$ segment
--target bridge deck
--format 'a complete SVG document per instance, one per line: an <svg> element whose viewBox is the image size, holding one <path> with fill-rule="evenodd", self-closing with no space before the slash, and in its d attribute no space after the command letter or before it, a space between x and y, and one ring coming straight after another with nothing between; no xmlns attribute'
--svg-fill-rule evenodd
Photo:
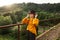
<svg viewBox="0 0 60 40"><path fill-rule="evenodd" d="M57 25L52 27L48 30L37 37L36 40L56 40L60 35L60 23L58 24Z"/></svg>

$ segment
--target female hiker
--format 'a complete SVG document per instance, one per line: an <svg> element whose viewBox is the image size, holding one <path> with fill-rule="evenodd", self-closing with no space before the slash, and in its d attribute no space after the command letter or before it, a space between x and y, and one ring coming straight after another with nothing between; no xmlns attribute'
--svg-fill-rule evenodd
<svg viewBox="0 0 60 40"><path fill-rule="evenodd" d="M35 40L35 38L37 34L37 33L36 29L39 22L39 19L36 17L38 16L35 12L34 10L31 10L27 15L24 19L23 17L22 23L25 24L27 24L28 25L26 31L27 29L28 40Z"/></svg>

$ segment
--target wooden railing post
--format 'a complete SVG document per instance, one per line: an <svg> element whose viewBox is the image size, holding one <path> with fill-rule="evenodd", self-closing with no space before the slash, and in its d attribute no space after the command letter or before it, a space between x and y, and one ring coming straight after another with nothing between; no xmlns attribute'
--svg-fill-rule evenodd
<svg viewBox="0 0 60 40"><path fill-rule="evenodd" d="M18 25L18 40L20 40L20 25Z"/></svg>

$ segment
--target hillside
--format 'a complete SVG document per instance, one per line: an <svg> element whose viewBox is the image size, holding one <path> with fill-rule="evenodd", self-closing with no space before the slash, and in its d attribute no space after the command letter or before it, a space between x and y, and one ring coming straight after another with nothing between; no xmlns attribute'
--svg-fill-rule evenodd
<svg viewBox="0 0 60 40"><path fill-rule="evenodd" d="M13 4L11 5L0 7L0 13L7 13L13 11L11 12L16 11L22 10L22 8L20 4Z"/></svg>
<svg viewBox="0 0 60 40"><path fill-rule="evenodd" d="M0 12L6 12L10 11L19 10L23 9L23 10L27 11L31 9L38 11L44 10L43 11L56 12L60 12L60 3L55 4L57 3L53 4L49 4L51 3L45 4L46 3L42 4L30 3L25 4L27 3L17 3L19 4L14 4L7 6L0 7Z"/></svg>

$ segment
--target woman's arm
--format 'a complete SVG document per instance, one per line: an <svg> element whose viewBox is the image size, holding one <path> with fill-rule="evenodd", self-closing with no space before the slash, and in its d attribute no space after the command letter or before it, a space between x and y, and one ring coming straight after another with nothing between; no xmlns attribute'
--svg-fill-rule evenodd
<svg viewBox="0 0 60 40"><path fill-rule="evenodd" d="M35 18L33 21L33 23L36 27L39 23L39 19Z"/></svg>
<svg viewBox="0 0 60 40"><path fill-rule="evenodd" d="M26 24L30 21L29 20L28 18L24 18L22 21L22 24Z"/></svg>
<svg viewBox="0 0 60 40"><path fill-rule="evenodd" d="M33 23L36 27L39 23L39 19L37 19L37 15L38 16L36 13L34 20L33 19Z"/></svg>
<svg viewBox="0 0 60 40"><path fill-rule="evenodd" d="M23 17L22 24L28 24L29 20L28 18L29 16L28 14L24 19Z"/></svg>

